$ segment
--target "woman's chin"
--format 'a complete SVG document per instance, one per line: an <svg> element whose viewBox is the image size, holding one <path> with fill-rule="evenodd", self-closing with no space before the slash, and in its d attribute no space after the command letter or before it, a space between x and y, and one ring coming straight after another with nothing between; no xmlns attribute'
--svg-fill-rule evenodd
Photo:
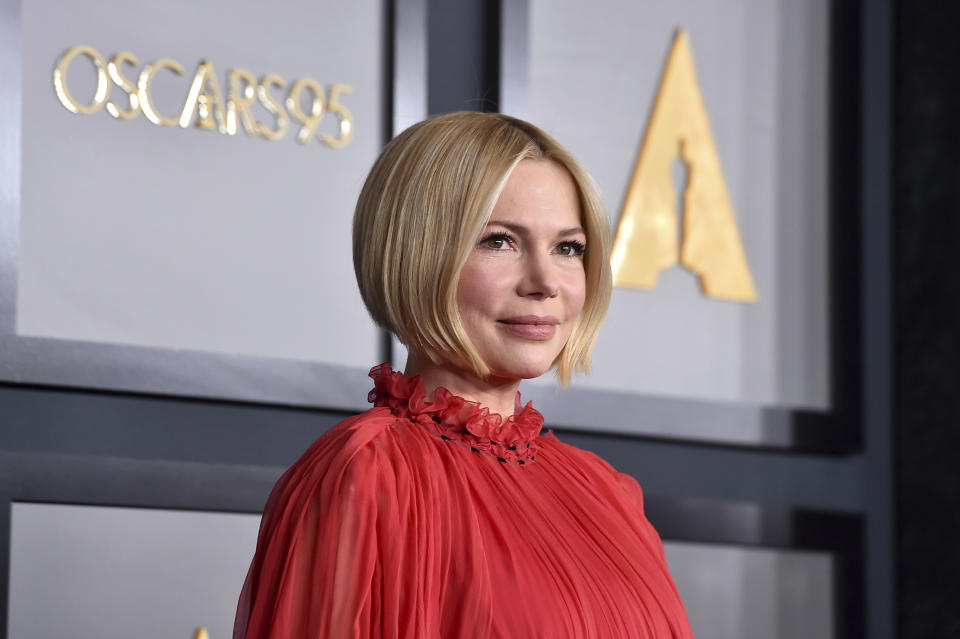
<svg viewBox="0 0 960 639"><path fill-rule="evenodd" d="M509 379L533 379L538 378L550 371L553 364L553 360L548 362L542 361L526 361L496 362L490 364L493 376Z"/></svg>

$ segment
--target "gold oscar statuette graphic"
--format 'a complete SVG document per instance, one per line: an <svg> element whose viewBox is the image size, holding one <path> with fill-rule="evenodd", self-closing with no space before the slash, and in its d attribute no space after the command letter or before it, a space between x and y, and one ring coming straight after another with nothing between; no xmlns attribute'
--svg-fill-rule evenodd
<svg viewBox="0 0 960 639"><path fill-rule="evenodd" d="M210 639L209 634L206 628L201 626L197 628L193 636L193 639Z"/></svg>
<svg viewBox="0 0 960 639"><path fill-rule="evenodd" d="M660 270L680 263L698 275L703 293L710 297L749 303L756 299L756 292L741 240L696 74L691 47L686 32L680 29L676 34L666 62L619 220L611 259L615 286L649 289L655 287ZM671 176L671 168L678 155L688 166L687 186L683 194L683 219L681 224L676 210L677 194Z"/></svg>

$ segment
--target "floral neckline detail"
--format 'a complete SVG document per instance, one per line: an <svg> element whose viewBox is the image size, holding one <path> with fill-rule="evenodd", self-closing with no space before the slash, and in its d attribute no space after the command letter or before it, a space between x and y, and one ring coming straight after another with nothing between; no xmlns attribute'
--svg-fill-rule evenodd
<svg viewBox="0 0 960 639"><path fill-rule="evenodd" d="M367 399L376 406L389 408L394 415L419 423L433 433L447 441L457 441L469 446L474 452L491 454L504 463L526 464L534 460L537 449L536 439L540 433L544 418L529 402L523 407L518 391L516 413L504 422L499 414L491 414L488 409L480 404L452 394L445 388L439 387L435 390L433 400L428 402L422 377L418 375L408 379L402 372L393 372L388 362L372 368L369 373L375 384Z"/></svg>

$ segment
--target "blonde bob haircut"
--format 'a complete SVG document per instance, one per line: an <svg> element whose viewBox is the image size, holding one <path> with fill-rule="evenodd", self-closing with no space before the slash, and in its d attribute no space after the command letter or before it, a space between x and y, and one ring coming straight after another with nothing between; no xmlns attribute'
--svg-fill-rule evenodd
<svg viewBox="0 0 960 639"><path fill-rule="evenodd" d="M464 112L440 116L415 124L393 139L375 162L358 198L353 225L353 253L355 270L362 297L373 319L411 348L418 349L436 363L447 363L471 369L483 378L492 372L475 349L462 324L457 302L457 291L462 267L475 246L514 167L525 159L554 161L565 167L578 191L587 246L585 257L586 296L584 306L567 343L554 362L560 383L567 386L575 368L587 372L595 339L609 302L612 279L609 261L610 239L609 223L594 181L570 153L545 132L527 122L500 114Z"/></svg>

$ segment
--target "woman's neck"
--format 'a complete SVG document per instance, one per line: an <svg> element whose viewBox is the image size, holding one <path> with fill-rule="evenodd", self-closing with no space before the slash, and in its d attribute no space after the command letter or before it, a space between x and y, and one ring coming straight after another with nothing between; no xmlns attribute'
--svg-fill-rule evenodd
<svg viewBox="0 0 960 639"><path fill-rule="evenodd" d="M433 394L437 387L443 387L453 394L468 400L477 402L489 409L491 413L499 413L504 419L515 414L516 395L521 379L493 377L482 378L476 375L472 370L456 368L449 364L437 364L421 352L411 349L408 356L404 374L408 378L417 375L422 376L428 400L432 400Z"/></svg>

